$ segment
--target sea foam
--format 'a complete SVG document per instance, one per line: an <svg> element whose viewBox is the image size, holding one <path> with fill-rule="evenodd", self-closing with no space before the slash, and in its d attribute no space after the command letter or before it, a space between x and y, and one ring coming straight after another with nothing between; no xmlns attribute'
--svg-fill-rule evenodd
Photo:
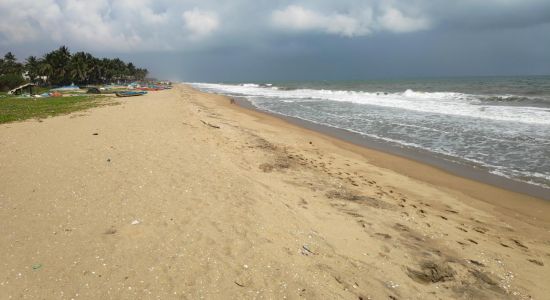
<svg viewBox="0 0 550 300"><path fill-rule="evenodd" d="M550 125L550 112L547 108L532 106L504 105L500 103L493 105L485 100L488 96L450 92L422 92L409 89L396 93L336 90L318 89L299 89L289 90L277 89L272 86L263 86L256 84L231 85L227 84L193 83L192 85L200 89L214 92L227 94L289 100L295 99L315 101L322 100L349 102L360 104L396 108L429 113L452 115L501 121L521 122L531 124L541 124ZM501 99L506 99L510 95L493 95Z"/></svg>

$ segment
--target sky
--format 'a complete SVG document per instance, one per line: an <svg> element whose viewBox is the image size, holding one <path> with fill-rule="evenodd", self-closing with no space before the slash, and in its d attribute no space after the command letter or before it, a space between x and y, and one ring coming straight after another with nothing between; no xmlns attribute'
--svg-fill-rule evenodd
<svg viewBox="0 0 550 300"><path fill-rule="evenodd" d="M184 81L221 82L304 80L348 80L479 75L550 75L550 0L300 0L296 1L254 0L0 0L0 55L11 50L21 60L30 55L41 55L62 45L67 45L72 52L86 51L100 57L118 57L149 69L152 75L158 78Z"/></svg>

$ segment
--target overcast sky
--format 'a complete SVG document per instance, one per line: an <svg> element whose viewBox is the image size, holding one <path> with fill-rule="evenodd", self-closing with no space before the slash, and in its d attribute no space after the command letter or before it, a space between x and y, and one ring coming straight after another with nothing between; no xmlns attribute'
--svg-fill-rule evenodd
<svg viewBox="0 0 550 300"><path fill-rule="evenodd" d="M67 45L73 52L83 50L98 56L119 57L147 68L157 77L189 81L244 81L395 78L425 76L507 75L550 74L550 0L544 0L308 0L295 1L255 0L0 0L0 54L11 50L21 59L29 55L40 55L61 45Z"/></svg>

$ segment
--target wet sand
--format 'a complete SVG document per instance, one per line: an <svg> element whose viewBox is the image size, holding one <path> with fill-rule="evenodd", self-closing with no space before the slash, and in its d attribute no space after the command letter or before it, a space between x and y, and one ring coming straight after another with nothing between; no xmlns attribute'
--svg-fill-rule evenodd
<svg viewBox="0 0 550 300"><path fill-rule="evenodd" d="M539 186L513 180L505 177L492 174L486 169L471 164L466 161L461 162L454 158L448 157L430 152L425 150L393 144L365 136L361 134L338 128L311 122L295 117L287 116L262 110L254 106L248 99L241 97L231 97L238 104L242 107L276 117L284 120L291 124L297 125L303 128L318 132L348 143L384 153L404 158L437 168L447 173L473 181L490 185L513 192L530 196L534 198L550 201L550 189ZM498 197L493 196L486 199L488 201L499 201ZM396 169L397 165L393 169L401 173L406 172L406 169ZM406 173L406 174L418 177L419 172ZM522 205L513 209L522 209ZM528 207L527 212L532 211L532 208ZM423 176L423 180L429 179Z"/></svg>
<svg viewBox="0 0 550 300"><path fill-rule="evenodd" d="M227 97L201 93L186 86L120 101L120 105L92 109L86 112L43 120L0 125L0 295L5 298L118 299L274 298L413 299L483 298L494 299L544 299L550 292L547 282L550 271L550 208L547 202L455 176L430 166L348 143L289 123L277 118L231 104Z"/></svg>

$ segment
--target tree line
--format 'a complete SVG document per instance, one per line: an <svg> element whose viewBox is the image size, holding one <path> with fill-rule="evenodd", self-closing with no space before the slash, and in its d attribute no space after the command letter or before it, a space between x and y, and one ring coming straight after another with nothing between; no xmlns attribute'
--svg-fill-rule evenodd
<svg viewBox="0 0 550 300"><path fill-rule="evenodd" d="M67 47L62 46L56 50L46 53L40 58L33 56L29 56L24 63L19 62L11 52L6 53L3 58L0 58L0 90L8 90L26 82L33 82L41 85L54 86L60 86L74 83L78 85L95 84L103 84L122 81L122 82L142 80L148 75L148 69L138 68L131 62L127 63L118 58L111 59L107 58L97 58L86 52L77 52L72 55Z"/></svg>

